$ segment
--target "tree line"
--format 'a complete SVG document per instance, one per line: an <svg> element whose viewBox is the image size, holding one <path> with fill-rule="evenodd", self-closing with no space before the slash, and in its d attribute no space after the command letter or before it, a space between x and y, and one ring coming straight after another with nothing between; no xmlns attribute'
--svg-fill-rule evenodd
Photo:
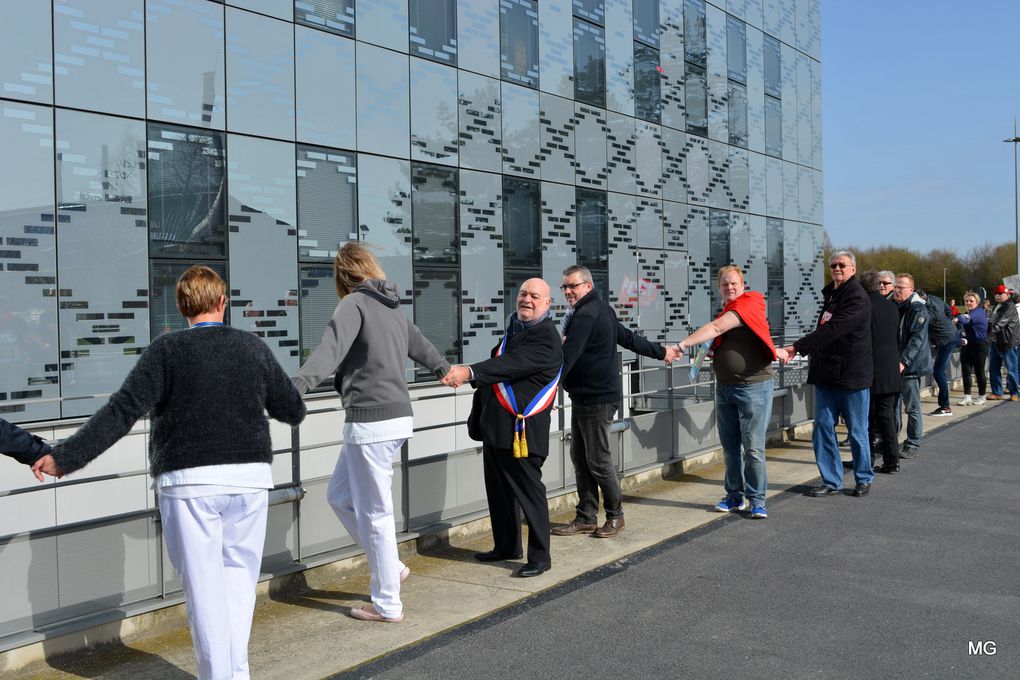
<svg viewBox="0 0 1020 680"><path fill-rule="evenodd" d="M1002 283L1004 277L1016 274L1016 243L1010 242L994 245L986 243L975 247L965 254L945 249L936 249L923 253L903 247L886 245L869 248L845 247L834 247L826 234L825 245L825 263L831 253L837 250L848 250L855 254L858 272L869 270L890 270L896 273L909 273L914 276L917 287L939 296L943 296L943 280L947 299L955 299L961 305L964 292L984 287L990 296L993 289ZM831 280L827 266L825 270L826 281Z"/></svg>

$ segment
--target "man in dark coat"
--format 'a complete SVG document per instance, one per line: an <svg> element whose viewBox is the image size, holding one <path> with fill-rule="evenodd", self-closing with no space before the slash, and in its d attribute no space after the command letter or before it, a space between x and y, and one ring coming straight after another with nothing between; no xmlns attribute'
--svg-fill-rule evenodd
<svg viewBox="0 0 1020 680"><path fill-rule="evenodd" d="M518 506L522 510L529 527L527 563L514 573L519 577L537 576L551 568L549 513L545 487L541 478L541 468L548 454L551 403L555 400L562 361L561 338L549 312L551 301L549 286L542 279L534 278L523 282L517 297L516 312L508 318L506 334L489 359L469 366L454 366L442 381L454 387L470 379L476 388L468 423L469 437L483 442L484 476L494 543L493 550L475 555L479 561L488 562L521 558L522 538Z"/></svg>
<svg viewBox="0 0 1020 680"><path fill-rule="evenodd" d="M854 255L848 251L839 251L832 254L829 261L833 281L823 289L823 303L816 330L787 347L788 360L798 353L809 356L810 360L807 382L815 386L815 421L813 431L813 443L816 460L823 483L811 489L811 496L820 497L839 493L843 484L843 469L834 427L841 414L849 432L856 484L852 495L862 496L868 493L874 476L871 464L870 444L867 423L873 374L870 301L856 278L856 263Z"/></svg>
<svg viewBox="0 0 1020 680"><path fill-rule="evenodd" d="M871 453L882 452L883 462L875 471L889 474L899 471L899 447L896 423L896 413L901 387L898 359L899 355L898 336L899 313L896 305L885 296L880 281L881 273L869 271L860 275L860 283L869 296L871 311L872 352L874 371L870 397L870 432L874 449Z"/></svg>
<svg viewBox="0 0 1020 680"><path fill-rule="evenodd" d="M51 451L51 447L36 436L5 420L0 417L0 453L7 455L26 465L31 465L43 456ZM36 476L43 482L41 475Z"/></svg>

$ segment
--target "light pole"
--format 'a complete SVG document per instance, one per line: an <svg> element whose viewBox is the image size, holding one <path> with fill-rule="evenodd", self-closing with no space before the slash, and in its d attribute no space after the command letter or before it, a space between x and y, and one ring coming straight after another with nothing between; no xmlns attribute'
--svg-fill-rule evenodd
<svg viewBox="0 0 1020 680"><path fill-rule="evenodd" d="M1015 228L1017 267L1016 273L1020 274L1020 185L1018 181L1017 144L1020 143L1020 137L1017 136L1017 128L1016 119L1014 119L1014 138L1002 140L1007 143L1012 143L1014 147L1014 197L1015 219Z"/></svg>

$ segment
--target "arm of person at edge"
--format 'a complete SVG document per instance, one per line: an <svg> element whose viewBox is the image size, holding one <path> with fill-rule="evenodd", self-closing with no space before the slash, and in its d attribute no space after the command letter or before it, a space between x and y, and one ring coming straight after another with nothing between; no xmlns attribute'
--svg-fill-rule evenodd
<svg viewBox="0 0 1020 680"><path fill-rule="evenodd" d="M38 459L51 451L51 447L40 438L5 420L0 417L0 452L15 459L19 462L30 466Z"/></svg>
<svg viewBox="0 0 1020 680"><path fill-rule="evenodd" d="M344 303L351 296L346 296L337 306L325 329L318 345L295 376L291 380L301 395L316 387L339 367L360 331L362 320L360 309L352 302Z"/></svg>
<svg viewBox="0 0 1020 680"><path fill-rule="evenodd" d="M529 332L520 345L498 357L494 357L471 365L473 383L483 385L492 385L502 382L511 382L548 370L554 370L561 365L562 355L558 333L554 330L550 332Z"/></svg>
<svg viewBox="0 0 1020 680"><path fill-rule="evenodd" d="M625 327L621 322L617 321L617 344L622 347L638 354L662 361L668 364L677 359L681 353L675 347L665 346L657 342L652 341Z"/></svg>
<svg viewBox="0 0 1020 680"><path fill-rule="evenodd" d="M444 378L451 368L450 364L439 352L414 323L408 320L408 357L432 371L440 379Z"/></svg>
<svg viewBox="0 0 1020 680"><path fill-rule="evenodd" d="M870 324L870 303L865 295L849 297L833 310L831 318L815 330L783 349L788 353L788 361L798 354L808 356L842 337L853 329L865 323Z"/></svg>
<svg viewBox="0 0 1020 680"><path fill-rule="evenodd" d="M928 320L926 311L922 310L914 316L909 331L908 339L900 353L900 372L903 373L914 362L924 346L929 343L927 324Z"/></svg>

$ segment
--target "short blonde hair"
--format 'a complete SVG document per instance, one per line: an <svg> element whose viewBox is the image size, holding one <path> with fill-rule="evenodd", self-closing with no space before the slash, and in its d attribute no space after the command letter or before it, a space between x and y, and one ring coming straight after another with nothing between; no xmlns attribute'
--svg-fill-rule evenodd
<svg viewBox="0 0 1020 680"><path fill-rule="evenodd" d="M725 265L718 270L717 282L721 282L724 276L730 273L735 273L739 276L742 283L745 283L744 273L740 267L736 265Z"/></svg>
<svg viewBox="0 0 1020 680"><path fill-rule="evenodd" d="M338 296L342 298L351 292L359 284L368 279L385 280L385 273L374 255L363 244L356 242L348 242L339 249L333 263L333 273Z"/></svg>
<svg viewBox="0 0 1020 680"><path fill-rule="evenodd" d="M978 305L980 304L981 300L980 296L974 291L966 291L963 297L964 302L968 298L972 298L975 300L975 304Z"/></svg>
<svg viewBox="0 0 1020 680"><path fill-rule="evenodd" d="M206 265L193 265L183 272L177 281L175 294L178 309L185 318L192 318L204 313L215 311L221 299L226 296L226 284L216 271Z"/></svg>

